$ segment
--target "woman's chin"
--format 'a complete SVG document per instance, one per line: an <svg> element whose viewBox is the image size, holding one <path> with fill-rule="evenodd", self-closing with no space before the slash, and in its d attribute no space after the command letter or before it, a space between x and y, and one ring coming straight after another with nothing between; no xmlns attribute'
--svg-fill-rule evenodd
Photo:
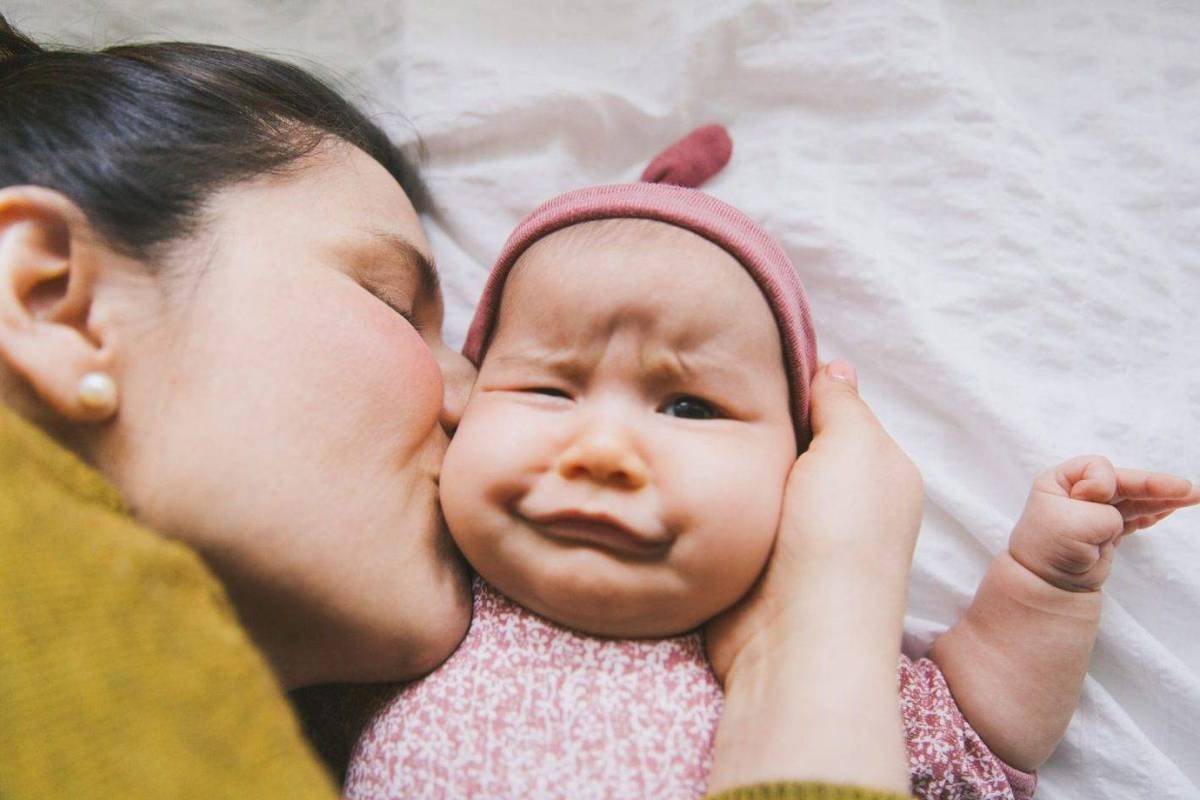
<svg viewBox="0 0 1200 800"><path fill-rule="evenodd" d="M470 625L472 609L472 596L469 576L464 562L455 555L454 563L447 567L440 581L436 582L421 599L415 600L411 612L404 616L409 624L415 626L403 646L404 654L391 669L395 674L385 680L408 681L429 673L445 661L457 648L465 636Z"/></svg>
<svg viewBox="0 0 1200 800"><path fill-rule="evenodd" d="M280 625L278 616L254 637L272 661L283 685L290 689L326 683L384 683L409 681L432 671L455 651L469 628L472 604L469 580L464 563L457 558L432 565L420 576L410 572L388 587L377 587L354 598L343 594L341 610L317 602L302 610L297 607L290 625ZM283 635L283 629L290 629L290 635Z"/></svg>

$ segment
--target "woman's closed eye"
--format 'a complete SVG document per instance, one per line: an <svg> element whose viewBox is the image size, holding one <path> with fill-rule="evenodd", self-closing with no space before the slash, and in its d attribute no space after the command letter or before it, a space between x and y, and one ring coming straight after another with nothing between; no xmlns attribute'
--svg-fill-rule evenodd
<svg viewBox="0 0 1200 800"><path fill-rule="evenodd" d="M660 413L676 417L699 420L706 420L715 419L721 416L720 412L714 405L703 399L692 395L682 395L669 400L660 407Z"/></svg>
<svg viewBox="0 0 1200 800"><path fill-rule="evenodd" d="M394 293L383 287L368 285L364 287L377 299L386 305L404 319L416 330L420 332L421 328L413 307L400 301Z"/></svg>

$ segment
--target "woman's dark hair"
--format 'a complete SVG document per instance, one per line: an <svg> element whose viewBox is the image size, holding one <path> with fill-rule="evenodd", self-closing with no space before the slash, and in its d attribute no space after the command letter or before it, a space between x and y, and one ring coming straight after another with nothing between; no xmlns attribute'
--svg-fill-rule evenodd
<svg viewBox="0 0 1200 800"><path fill-rule="evenodd" d="M12 28L0 14L0 187L29 183L58 191L75 201L111 246L138 258L151 259L157 247L195 232L202 204L218 189L264 174L280 172L333 136L361 149L387 169L419 208L423 196L415 171L381 129L329 86L297 66L240 50L204 44L172 42L117 46L96 52L44 49Z"/></svg>

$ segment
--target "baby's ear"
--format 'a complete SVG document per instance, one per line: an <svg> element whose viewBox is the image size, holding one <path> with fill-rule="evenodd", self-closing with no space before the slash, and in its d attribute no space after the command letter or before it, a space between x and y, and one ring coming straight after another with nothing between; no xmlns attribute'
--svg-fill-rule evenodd
<svg viewBox="0 0 1200 800"><path fill-rule="evenodd" d="M94 422L111 416L116 405L94 403L97 376L112 376L112 358L100 332L89 321L97 272L105 249L80 209L61 193L38 187L20 186L0 189L0 357L9 370L22 377L42 404L69 422Z"/></svg>

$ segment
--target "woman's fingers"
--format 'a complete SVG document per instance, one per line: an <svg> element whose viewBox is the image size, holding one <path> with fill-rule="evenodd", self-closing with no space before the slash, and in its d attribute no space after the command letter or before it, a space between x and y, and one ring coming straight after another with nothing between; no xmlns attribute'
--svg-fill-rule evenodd
<svg viewBox="0 0 1200 800"><path fill-rule="evenodd" d="M853 364L843 359L836 359L826 365L828 374L835 379L845 383L849 384L857 389L858 383L857 371Z"/></svg>
<svg viewBox="0 0 1200 800"><path fill-rule="evenodd" d="M815 374L810 386L810 418L814 442L820 441L824 432L826 439L839 439L843 437L860 437L870 429L886 435L881 424L868 406L859 396L857 374L853 365L842 359L835 359Z"/></svg>
<svg viewBox="0 0 1200 800"><path fill-rule="evenodd" d="M829 427L861 419L863 412L870 413L858 396L856 374L852 365L841 359L835 359L816 373L810 385L810 416L814 439Z"/></svg>

